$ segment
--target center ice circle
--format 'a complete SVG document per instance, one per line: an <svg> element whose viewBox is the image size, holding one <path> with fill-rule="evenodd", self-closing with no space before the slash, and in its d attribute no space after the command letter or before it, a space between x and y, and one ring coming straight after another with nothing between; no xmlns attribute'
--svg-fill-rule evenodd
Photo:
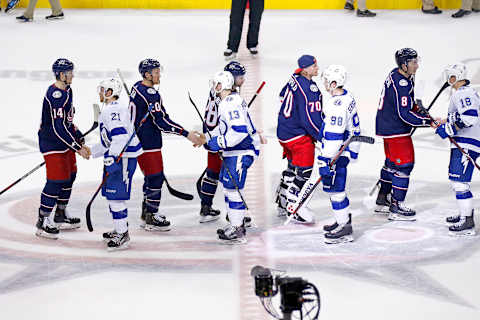
<svg viewBox="0 0 480 320"><path fill-rule="evenodd" d="M433 235L433 230L427 228L415 226L411 226L405 227L387 227L376 230L370 232L368 236L371 241L382 243L399 244L421 241L425 240L429 238Z"/></svg>

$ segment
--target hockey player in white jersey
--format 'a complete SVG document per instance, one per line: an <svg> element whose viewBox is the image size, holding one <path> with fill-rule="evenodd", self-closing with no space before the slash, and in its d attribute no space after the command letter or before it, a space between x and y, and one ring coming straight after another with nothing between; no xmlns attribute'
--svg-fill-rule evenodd
<svg viewBox="0 0 480 320"><path fill-rule="evenodd" d="M127 248L130 240L127 219L128 213L125 201L130 199L131 185L133 175L137 165L137 156L143 153L141 145L137 137L134 137L124 152L120 161L116 161L129 139L135 131L134 124L135 111L125 103L118 102L122 89L122 84L116 79L109 79L101 82L98 88L100 100L105 105L101 113L99 121L100 135L101 143L94 145L91 149L93 157L97 157L104 156L104 172L108 172L108 177L102 189L102 195L108 200L109 208L113 218L114 224L114 230L103 234L103 238L107 243L107 247L109 251L117 250Z"/></svg>
<svg viewBox="0 0 480 320"><path fill-rule="evenodd" d="M480 108L480 95L468 84L466 66L462 63L457 63L447 67L444 72L445 77L452 89L455 90L451 98L448 110L448 118L441 121L441 125L437 126L436 133L443 139L450 137L454 139L458 144L472 159L468 159L452 142L451 147L449 170L449 178L457 200L458 214L450 217L446 218L447 223L452 224L449 228L450 235L458 236L469 235L475 235L473 200L472 194L470 190L470 185L475 165L471 162L478 160L480 153L480 122L479 118Z"/></svg>
<svg viewBox="0 0 480 320"><path fill-rule="evenodd" d="M325 234L325 242L329 244L353 241L353 232L351 224L351 215L349 212L349 200L345 191L346 180L347 176L347 166L351 160L353 161L357 159L360 146L360 142L352 142L340 156L332 168L330 166L331 161L339 151L345 141L352 135L360 135L360 124L354 97L343 87L346 81L347 75L346 69L342 66L338 65L331 65L324 70L322 75L326 90L331 94L331 98L326 103L323 110L324 116L323 136L320 150L317 149L316 160L316 164L318 167L318 174L322 176L323 190L329 195L334 216L336 221L333 224L324 226Z"/></svg>
<svg viewBox="0 0 480 320"><path fill-rule="evenodd" d="M220 180L223 184L226 207L229 224L224 228L216 230L220 240L229 243L246 243L246 231L244 221L246 206L240 194L244 188L248 169L259 154L260 137L254 126L248 113L248 106L238 92L233 92L234 79L231 73L226 70L215 74L211 85L221 100L218 110L219 116L218 132L208 142L208 146L211 151L223 151L223 161L220 173Z"/></svg>

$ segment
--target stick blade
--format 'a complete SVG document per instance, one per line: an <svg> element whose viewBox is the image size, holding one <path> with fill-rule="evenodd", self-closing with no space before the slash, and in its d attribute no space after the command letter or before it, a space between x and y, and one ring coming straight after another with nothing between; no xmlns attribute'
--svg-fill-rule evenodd
<svg viewBox="0 0 480 320"><path fill-rule="evenodd" d="M86 222L88 231L91 232L93 231L93 228L91 220L91 208L92 202L91 202L87 205L86 212Z"/></svg>

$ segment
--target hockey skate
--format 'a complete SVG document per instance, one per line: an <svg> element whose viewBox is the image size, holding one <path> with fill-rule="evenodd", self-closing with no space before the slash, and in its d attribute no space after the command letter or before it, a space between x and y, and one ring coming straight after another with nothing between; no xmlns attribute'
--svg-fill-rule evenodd
<svg viewBox="0 0 480 320"><path fill-rule="evenodd" d="M460 215L453 215L455 216L450 216L445 219L446 223L450 224L454 224L459 222L460 220Z"/></svg>
<svg viewBox="0 0 480 320"><path fill-rule="evenodd" d="M471 216L464 216L460 217L459 222L449 227L449 235L454 236L472 236L476 235L476 233L473 215L473 210Z"/></svg>
<svg viewBox="0 0 480 320"><path fill-rule="evenodd" d="M127 249L130 241L128 230L124 233L114 233L113 239L112 237L107 244L107 250L110 251L114 251L118 250Z"/></svg>
<svg viewBox="0 0 480 320"><path fill-rule="evenodd" d="M416 212L413 210L407 207L401 202L397 201L393 198L390 207L390 214L389 212L388 220L395 221L415 221L416 219Z"/></svg>
<svg viewBox="0 0 480 320"><path fill-rule="evenodd" d="M165 216L148 212L146 214L145 227L144 227L146 231L169 231L171 228L170 223L166 218Z"/></svg>
<svg viewBox="0 0 480 320"><path fill-rule="evenodd" d="M59 229L52 222L49 216L44 216L39 213L39 216L36 224L37 230L35 234L37 235L35 236L43 237L51 239L58 239Z"/></svg>
<svg viewBox="0 0 480 320"><path fill-rule="evenodd" d="M243 225L238 227L233 226L229 224L223 228L217 230L217 234L219 239L222 243L229 244L243 244L247 242L246 234L246 230L244 226Z"/></svg>
<svg viewBox="0 0 480 320"><path fill-rule="evenodd" d="M389 214L390 211L389 210L391 203L391 194L386 194L378 193L378 195L376 201L376 206L374 210L375 213L385 214Z"/></svg>
<svg viewBox="0 0 480 320"><path fill-rule="evenodd" d="M114 238L117 234L118 233L114 230L112 231L110 231L103 233L102 237L103 239L103 241L108 242Z"/></svg>
<svg viewBox="0 0 480 320"><path fill-rule="evenodd" d="M326 232L330 232L338 227L338 223L335 221L334 223L329 225L325 225L323 226L323 230ZM348 216L349 217L348 222L348 224L352 224L351 223L352 216L350 212Z"/></svg>
<svg viewBox="0 0 480 320"><path fill-rule="evenodd" d="M54 221L57 225L60 230L68 230L80 228L80 224L81 220L79 218L70 216L65 208L61 209L57 206L54 217Z"/></svg>
<svg viewBox="0 0 480 320"><path fill-rule="evenodd" d="M204 223L214 221L219 219L220 217L220 210L213 209L210 205L202 205L200 212L200 218L199 222L202 223Z"/></svg>
<svg viewBox="0 0 480 320"><path fill-rule="evenodd" d="M354 240L353 237L353 230L351 225L352 224L348 222L345 224L340 224L334 229L329 232L325 233L324 238L325 243L328 244L336 244L340 243L351 242Z"/></svg>

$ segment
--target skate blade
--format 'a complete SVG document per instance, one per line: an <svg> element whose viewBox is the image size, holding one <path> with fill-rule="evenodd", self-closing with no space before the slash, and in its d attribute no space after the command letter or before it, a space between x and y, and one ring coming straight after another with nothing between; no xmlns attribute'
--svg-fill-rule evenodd
<svg viewBox="0 0 480 320"><path fill-rule="evenodd" d="M389 208L389 206L377 205L374 210L374 213L379 214L388 214L390 213Z"/></svg>
<svg viewBox="0 0 480 320"><path fill-rule="evenodd" d="M58 226L59 230L71 230L80 228L80 223L73 224L63 223L57 223L57 228Z"/></svg>
<svg viewBox="0 0 480 320"><path fill-rule="evenodd" d="M245 236L244 238L238 239L233 239L229 240L223 239L218 239L219 243L226 245L247 244L247 239Z"/></svg>
<svg viewBox="0 0 480 320"><path fill-rule="evenodd" d="M347 235L349 236L345 236L335 239L325 238L325 240L324 240L326 244L338 244L342 243L353 242L354 240L352 235Z"/></svg>
<svg viewBox="0 0 480 320"><path fill-rule="evenodd" d="M171 227L169 226L162 227L145 224L144 228L146 232L147 231L151 231L149 232L155 231L159 231L163 232L170 231L171 229Z"/></svg>
<svg viewBox="0 0 480 320"><path fill-rule="evenodd" d="M58 238L58 234L51 234L44 231L38 228L35 234L36 236L45 238L50 239L57 240Z"/></svg>
<svg viewBox="0 0 480 320"><path fill-rule="evenodd" d="M476 231L473 229L468 229L470 230L456 231L449 231L449 235L453 237L459 237L470 236L474 236L476 235Z"/></svg>
<svg viewBox="0 0 480 320"><path fill-rule="evenodd" d="M131 241L128 241L126 242L121 245L117 247L107 247L107 251L110 252L118 251L128 249L129 247L129 242Z"/></svg>
<svg viewBox="0 0 480 320"><path fill-rule="evenodd" d="M416 221L416 216L410 216L412 217L404 216L403 216L395 214L390 213L388 217L388 220L393 221Z"/></svg>
<svg viewBox="0 0 480 320"><path fill-rule="evenodd" d="M216 216L201 216L199 220L200 223L206 223L218 220L220 217L220 215Z"/></svg>

